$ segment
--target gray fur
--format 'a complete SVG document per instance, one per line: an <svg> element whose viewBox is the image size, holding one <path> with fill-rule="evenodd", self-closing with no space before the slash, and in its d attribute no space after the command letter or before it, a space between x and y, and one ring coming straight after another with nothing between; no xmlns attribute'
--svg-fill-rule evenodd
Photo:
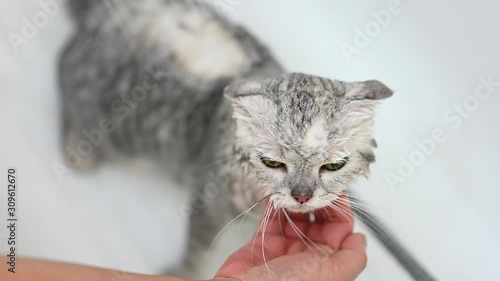
<svg viewBox="0 0 500 281"><path fill-rule="evenodd" d="M271 199L275 207L304 212L316 209L333 200L357 178L368 173L369 164L374 161L373 147L375 143L369 134L376 100L390 96L393 92L379 82L373 81L350 83L298 73L286 73L265 47L244 29L228 22L207 6L191 1L169 0L123 0L119 6L110 7L104 2L93 4L82 14L78 32L62 55L60 68L63 108L63 141L69 164L76 168L90 167L102 159L119 156L140 157L148 156L161 162L169 174L193 192L193 206L191 216L189 254L179 271L186 277L190 277L200 261L198 253L204 253L223 224L234 217L234 210L247 208L264 194L272 194ZM215 181L211 171L224 180L219 181L220 192L200 209L197 194L203 193L207 183ZM85 155L74 155L88 135L98 136L99 130L102 136ZM345 168L336 172L321 173L321 165L348 158ZM261 157L276 157L287 166L285 170L272 170L262 164ZM302 204L292 201L291 192L309 192L315 194L310 203ZM107 130L102 130L103 120L109 120ZM201 50L214 53L206 55Z"/></svg>
<svg viewBox="0 0 500 281"><path fill-rule="evenodd" d="M274 194L271 198L277 208L282 207L299 212L307 212L325 206L339 196L358 176L367 175L369 164L374 162L373 146L374 142L369 135L371 127L375 99L387 97L389 90L379 82L363 82L349 83L298 73L291 73L268 79L257 80L253 79L235 83L226 88L226 96L233 100L234 113L238 128L235 145L237 154L243 157L250 171L256 174L260 185L266 186L266 194ZM337 172L321 173L321 165L341 161L346 157L350 158L344 168ZM324 144L316 146L308 140L310 134L314 134L314 127L320 123L319 134L324 133ZM261 157L270 158L286 164L286 169L270 169L261 162ZM300 194L316 194L306 205L294 201L289 194L294 192ZM352 93L356 88L360 91Z"/></svg>

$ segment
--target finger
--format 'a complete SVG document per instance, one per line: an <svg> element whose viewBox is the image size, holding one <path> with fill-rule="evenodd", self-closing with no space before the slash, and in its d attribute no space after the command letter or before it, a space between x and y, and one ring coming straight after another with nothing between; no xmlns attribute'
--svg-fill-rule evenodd
<svg viewBox="0 0 500 281"><path fill-rule="evenodd" d="M247 271L253 264L252 257L245 251L238 251L229 257L215 275L215 277L222 277L227 278L241 274Z"/></svg>
<svg viewBox="0 0 500 281"><path fill-rule="evenodd" d="M342 243L340 251L341 250L353 250L357 251L362 250L364 251L366 249L367 243L365 235L361 233L354 233L346 237L346 238Z"/></svg>
<svg viewBox="0 0 500 281"><path fill-rule="evenodd" d="M224 277L228 277L237 275L242 273L253 267L263 264L264 260L267 262L284 255L288 253L287 248L289 246L284 244L281 237L275 236L266 237L265 238L265 245L263 248L261 240L255 240L255 243L251 241L230 256L224 263L215 276Z"/></svg>
<svg viewBox="0 0 500 281"><path fill-rule="evenodd" d="M358 275L363 271L367 264L366 243L366 239L364 235L359 233L355 233L350 235L343 241L339 251L332 257L333 261L334 268L339 280L355 280Z"/></svg>
<svg viewBox="0 0 500 281"><path fill-rule="evenodd" d="M261 218L257 234L259 236L261 236L265 229L265 233L280 233L284 230L282 228L283 226L284 218L282 213L282 209L275 209L272 203L268 200L266 200L265 208Z"/></svg>
<svg viewBox="0 0 500 281"><path fill-rule="evenodd" d="M274 258L287 252L287 249L290 243L284 234L284 229L285 225L283 221L283 210L281 209L276 210L272 205L267 202L267 204L259 225L258 229L252 240L246 246L242 248L250 252L253 257L253 261L259 261L265 258ZM265 255L253 255L256 253L265 253Z"/></svg>
<svg viewBox="0 0 500 281"><path fill-rule="evenodd" d="M305 217L309 218L308 214L292 213L282 208L275 209L272 203L268 200L266 204L265 210L262 217L257 234L257 236L261 236L264 231L266 235L269 234L277 234L282 235L289 238L297 238L297 235L293 229L290 225L289 220L293 222L296 227L302 231L304 231L310 223L309 219L306 220Z"/></svg>
<svg viewBox="0 0 500 281"><path fill-rule="evenodd" d="M314 231L312 236L310 230L314 228L319 229L323 227L324 223L316 221L312 222L309 214L292 213L283 209L273 210L271 216L271 220L266 224L265 235L270 234L279 235L285 238L293 239L308 240L309 236L314 237L313 240L318 240L316 236L321 232L317 230ZM263 227L258 235L262 235Z"/></svg>
<svg viewBox="0 0 500 281"><path fill-rule="evenodd" d="M319 209L314 212L315 221L311 222L309 213L294 213L281 209L276 210L268 200L266 203L266 207L261 224L266 226L265 230L266 234L278 234L287 238L300 239L304 238L298 236L307 236L313 241L327 244L337 250L346 236L352 232L354 224L352 210L346 200L346 196L342 195L336 202L332 202L332 206ZM260 237L264 231L264 227L261 227L256 235ZM267 210L269 212L266 216Z"/></svg>
<svg viewBox="0 0 500 281"><path fill-rule="evenodd" d="M231 257L219 271L215 277L238 277L239 280L268 280L271 271L273 276L282 277L294 277L300 280L319 280L317 281L330 280L333 276L335 280L352 281L362 272L366 265L365 240L363 234L350 234L343 243L340 250L336 252L330 249L333 253L329 256L325 256L310 252L302 252L289 255L284 255L268 261L266 265L259 263L258 264L252 263L248 260L248 253L241 255L236 254Z"/></svg>

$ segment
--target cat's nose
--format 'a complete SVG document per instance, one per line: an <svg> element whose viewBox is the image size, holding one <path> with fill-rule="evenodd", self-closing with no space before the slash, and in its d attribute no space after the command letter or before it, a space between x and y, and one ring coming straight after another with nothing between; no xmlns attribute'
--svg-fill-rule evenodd
<svg viewBox="0 0 500 281"><path fill-rule="evenodd" d="M306 195L293 195L293 198L298 202L302 204L307 202L311 197L312 196Z"/></svg>

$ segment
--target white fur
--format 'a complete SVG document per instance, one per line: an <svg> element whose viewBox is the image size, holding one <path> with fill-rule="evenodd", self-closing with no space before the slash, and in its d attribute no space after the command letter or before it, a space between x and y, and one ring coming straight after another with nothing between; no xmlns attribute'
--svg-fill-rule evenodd
<svg viewBox="0 0 500 281"><path fill-rule="evenodd" d="M250 62L239 42L232 37L217 21L212 18L213 16L200 10L194 9L184 11L182 7L174 5L161 14L155 19L146 36L157 41L164 41L165 45L173 54L187 73L203 81L209 81L216 78L223 77L233 77L244 71L250 67Z"/></svg>
<svg viewBox="0 0 500 281"><path fill-rule="evenodd" d="M308 129L305 137L303 142L304 146L314 149L326 150L328 148L329 144L328 136L329 132L325 128L325 126L323 122L319 120L315 120Z"/></svg>
<svg viewBox="0 0 500 281"><path fill-rule="evenodd" d="M270 199L275 209L286 208L288 211L300 213L306 213L314 211L318 209L324 208L328 206L333 202L340 196L334 193L329 193L325 190L321 188L316 190L310 200L302 204L297 202L289 193L288 188L282 188L277 194L273 194ZM340 194L340 190L338 194Z"/></svg>

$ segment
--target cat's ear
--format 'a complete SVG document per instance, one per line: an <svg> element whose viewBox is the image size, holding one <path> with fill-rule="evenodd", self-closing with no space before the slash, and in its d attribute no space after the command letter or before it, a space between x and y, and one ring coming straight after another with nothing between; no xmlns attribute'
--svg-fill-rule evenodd
<svg viewBox="0 0 500 281"><path fill-rule="evenodd" d="M229 99L232 100L240 98L247 96L263 94L261 92L262 85L259 81L253 80L240 80L236 81L225 87L224 92L224 96Z"/></svg>
<svg viewBox="0 0 500 281"><path fill-rule="evenodd" d="M376 107L380 100L392 96L393 91L379 81L373 80L368 81L345 83L345 98L347 101L347 113L353 122L353 124L358 123L362 123L366 121L371 121Z"/></svg>
<svg viewBox="0 0 500 281"><path fill-rule="evenodd" d="M372 81L354 82L341 82L345 91L343 97L345 101L346 124L342 133L342 138L345 139L358 140L358 149L365 151L369 154L372 148L371 138L368 138L367 132L370 132L372 126L375 109L380 100L392 96L393 91L379 81L371 80Z"/></svg>
<svg viewBox="0 0 500 281"><path fill-rule="evenodd" d="M365 99L372 100L378 100L387 98L393 95L393 91L382 83L376 80L368 80L370 81L357 82L345 83L345 98L352 100L361 100Z"/></svg>
<svg viewBox="0 0 500 281"><path fill-rule="evenodd" d="M238 81L231 84L225 88L224 93L225 97L231 101L233 109L233 117L239 119L251 122L255 122L261 119L270 113L272 106L272 102L263 93L261 83L255 80L241 80L243 81Z"/></svg>
<svg viewBox="0 0 500 281"><path fill-rule="evenodd" d="M392 96L393 91L385 85L379 81L375 80L368 80L370 81L357 82L345 83L345 87L346 91L345 93L345 97L352 100L362 100L360 99L377 100L384 99Z"/></svg>
<svg viewBox="0 0 500 281"><path fill-rule="evenodd" d="M225 88L224 93L225 97L231 101L233 112L232 116L236 122L236 136L239 140L240 145L253 146L261 152L270 155L279 155L280 151L280 146L275 140L273 134L269 128L276 123L276 107L266 94L266 92L263 88L261 82L253 80L246 80L234 83Z"/></svg>

